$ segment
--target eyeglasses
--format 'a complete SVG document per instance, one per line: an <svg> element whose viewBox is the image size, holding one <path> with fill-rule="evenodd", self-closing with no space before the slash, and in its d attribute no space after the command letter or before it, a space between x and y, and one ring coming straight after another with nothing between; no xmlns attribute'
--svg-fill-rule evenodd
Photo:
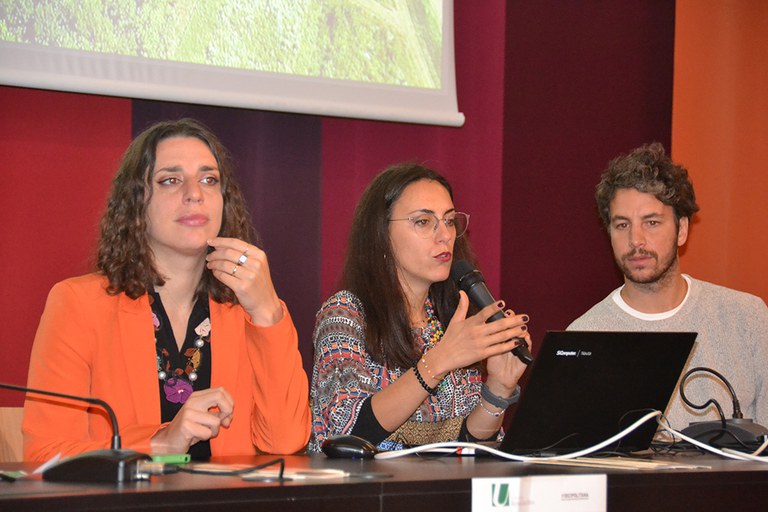
<svg viewBox="0 0 768 512"><path fill-rule="evenodd" d="M428 238L434 236L441 221L445 224L446 228L457 238L461 237L466 231L469 223L469 214L461 212L452 212L441 219L432 213L423 213L400 219L390 219L390 221L410 221L416 234L421 238Z"/></svg>

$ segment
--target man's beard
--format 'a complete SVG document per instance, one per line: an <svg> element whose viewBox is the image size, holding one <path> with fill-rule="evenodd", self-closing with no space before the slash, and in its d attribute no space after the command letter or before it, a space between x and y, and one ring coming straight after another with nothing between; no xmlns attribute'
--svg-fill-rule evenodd
<svg viewBox="0 0 768 512"><path fill-rule="evenodd" d="M678 258L677 250L671 251L669 259L659 266L658 254L654 252L639 250L637 249L623 255L617 263L627 280L637 284L651 285L662 282L670 275L673 270L677 268ZM625 260L638 255L650 257L657 262L657 266L656 271L651 274L643 276L638 276L638 271L631 271Z"/></svg>

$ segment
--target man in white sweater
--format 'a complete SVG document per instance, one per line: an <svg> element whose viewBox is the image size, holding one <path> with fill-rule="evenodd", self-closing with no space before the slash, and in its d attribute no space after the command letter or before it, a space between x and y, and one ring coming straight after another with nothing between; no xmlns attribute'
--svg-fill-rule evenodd
<svg viewBox="0 0 768 512"><path fill-rule="evenodd" d="M744 416L763 426L768 426L768 307L759 297L698 280L681 273L677 251L687 240L691 216L699 209L687 170L671 161L660 144L654 143L639 148L610 162L597 187L596 197L599 214L609 234L616 262L624 275L624 285L615 290L570 325L569 330L656 331L679 331L698 332L698 337L686 370L696 367L705 367L721 373L734 388ZM727 419L732 417L732 398L725 384L712 373L700 372L690 376L685 387L685 395L694 405L703 405L710 399L718 400ZM719 420L719 415L712 405L700 411L685 404L676 389L665 416L677 431L688 427L691 422ZM648 357L648 378L653 378L654 360L664 354L656 354Z"/></svg>

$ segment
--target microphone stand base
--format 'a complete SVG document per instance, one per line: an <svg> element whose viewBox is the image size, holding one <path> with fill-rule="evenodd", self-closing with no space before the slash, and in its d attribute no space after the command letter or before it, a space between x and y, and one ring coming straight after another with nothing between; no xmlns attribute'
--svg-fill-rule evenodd
<svg viewBox="0 0 768 512"><path fill-rule="evenodd" d="M139 461L152 459L149 455L130 450L96 450L67 458L42 473L43 480L54 482L85 483L122 483L145 479L137 469Z"/></svg>
<svg viewBox="0 0 768 512"><path fill-rule="evenodd" d="M768 434L768 429L750 419L732 418L726 420L725 430L721 421L707 421L691 423L680 433L718 448L729 448L744 451L753 446L760 445Z"/></svg>

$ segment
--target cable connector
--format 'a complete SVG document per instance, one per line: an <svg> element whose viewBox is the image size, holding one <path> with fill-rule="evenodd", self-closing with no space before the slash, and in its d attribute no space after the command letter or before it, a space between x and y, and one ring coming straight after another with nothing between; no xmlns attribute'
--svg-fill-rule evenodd
<svg viewBox="0 0 768 512"><path fill-rule="evenodd" d="M178 472L179 470L178 465L145 460L137 462L136 469L136 478L142 480L148 480L151 475L164 475Z"/></svg>

